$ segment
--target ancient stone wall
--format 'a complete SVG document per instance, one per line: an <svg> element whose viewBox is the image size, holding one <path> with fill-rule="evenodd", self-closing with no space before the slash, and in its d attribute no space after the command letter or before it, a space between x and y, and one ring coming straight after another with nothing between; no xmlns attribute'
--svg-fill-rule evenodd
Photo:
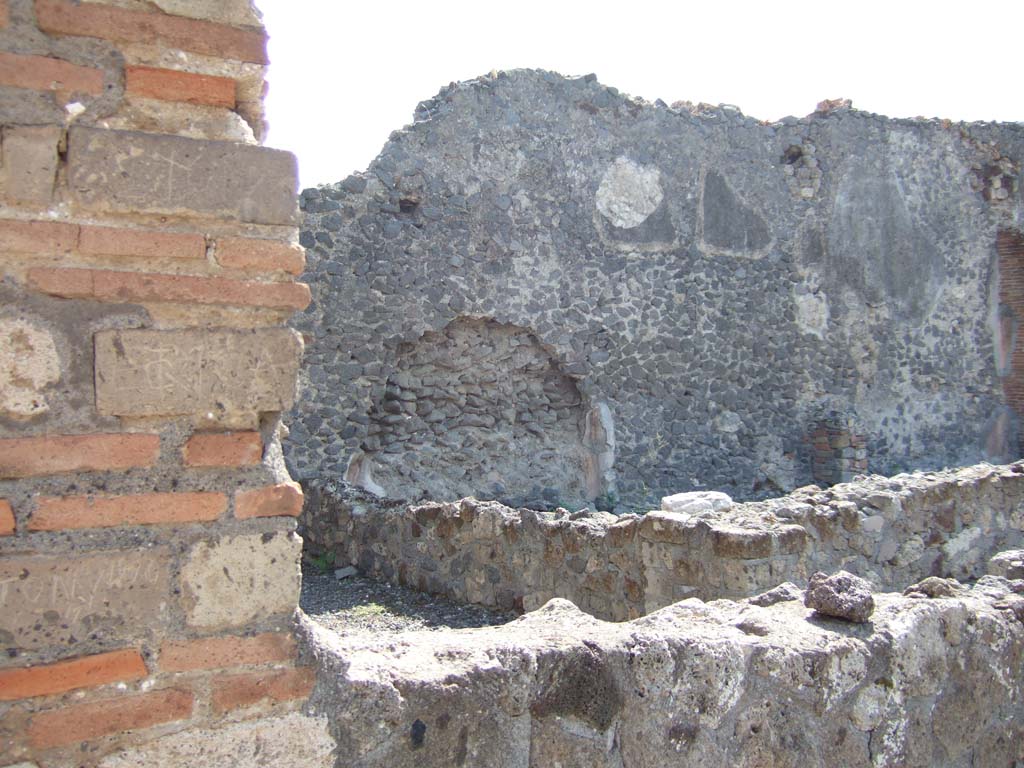
<svg viewBox="0 0 1024 768"><path fill-rule="evenodd" d="M285 454L299 477L341 478L347 472L365 487L412 500L474 495L519 504L545 489L565 503L629 511L676 490L720 489L739 499L764 498L813 482L816 428L824 421L855 425L864 445L834 447L821 476L849 479L865 470L880 474L1017 458L1018 360L1012 239L1024 220L1021 185L1024 132L1020 125L956 124L938 120L893 120L828 103L810 117L765 124L725 107L641 103L587 77L570 79L546 72L515 71L451 86L416 108L415 123L395 133L366 173L301 194L313 302L299 320L312 339ZM415 413L396 414L391 434L404 436L383 451L371 417L403 363L406 346L470 321L514 327L535 338L560 373L572 379L598 430L586 452L598 457L590 471L567 483L562 465L546 484L505 452L505 442L475 447L481 464L501 466L517 483L464 473L460 450L419 428ZM424 451L454 459L450 475L399 477L388 466ZM565 434L544 402L517 400L517 422ZM439 430L457 426L464 414L445 411Z"/></svg>
<svg viewBox="0 0 1024 768"><path fill-rule="evenodd" d="M541 512L466 499L458 503L386 504L365 493L313 489L301 522L308 549L320 553L332 552L337 565L354 564L362 572L461 601L530 612L554 597L566 598L592 615L611 620L631 619L687 598L745 598L789 581L804 583L812 572L844 569L868 579L876 589L892 590L932 575L970 580L985 574L987 560L997 552L1024 544L1024 463L1001 467L984 465L947 472L871 478L822 490L813 485L785 497L715 509L698 504L682 510L668 499L664 510L618 516L605 513Z"/></svg>
<svg viewBox="0 0 1024 768"><path fill-rule="evenodd" d="M284 469L279 438L280 413L292 406L303 341L283 324L310 300L307 286L292 281L302 270L293 156L260 147L265 38L258 14L247 0L120 0L116 2L0 0L0 645L0 764L26 766L326 766L334 746L322 720L303 713L314 673L298 663L292 623L298 595L300 541L293 530L303 497Z"/></svg>
<svg viewBox="0 0 1024 768"><path fill-rule="evenodd" d="M351 766L534 768L557 766L641 768L724 766L882 766L1006 768L1024 760L1024 679L1019 672L1024 653L1024 594L1024 584L987 577L971 590L943 582L943 593L920 584L908 596L875 594L871 621L860 625L817 615L803 606L799 593L775 605L687 600L626 624L606 624L559 599L503 627L390 635L381 653L382 638L359 633L337 638L310 626L311 645L321 671L316 702L330 715Z"/></svg>

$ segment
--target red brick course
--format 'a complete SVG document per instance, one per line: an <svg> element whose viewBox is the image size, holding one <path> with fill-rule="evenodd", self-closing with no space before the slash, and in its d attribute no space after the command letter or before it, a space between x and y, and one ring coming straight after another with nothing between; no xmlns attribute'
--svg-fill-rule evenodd
<svg viewBox="0 0 1024 768"><path fill-rule="evenodd" d="M287 516L297 517L301 513L303 502L303 493L300 485L295 482L288 482L253 490L235 492L235 517L241 519L258 517Z"/></svg>
<svg viewBox="0 0 1024 768"><path fill-rule="evenodd" d="M183 457L185 465L192 467L233 467L257 465L261 462L263 449L262 438L258 432L230 432L228 433L199 433L192 436L184 446Z"/></svg>
<svg viewBox="0 0 1024 768"><path fill-rule="evenodd" d="M14 54L7 52L0 52L0 85L43 91L54 91L64 93L84 93L98 96L103 90L103 71L95 68L76 65L63 60L43 56Z"/></svg>
<svg viewBox="0 0 1024 768"><path fill-rule="evenodd" d="M109 497L74 496L64 498L42 497L29 522L29 529L35 531L107 527L123 525L145 525L206 522L218 519L227 507L227 497L221 493L155 493Z"/></svg>
<svg viewBox="0 0 1024 768"><path fill-rule="evenodd" d="M67 706L33 715L28 728L29 744L38 749L46 749L92 739L119 732L150 727L162 723L185 719L191 716L194 700L193 694L188 691L171 689L138 695L124 696L108 700Z"/></svg>
<svg viewBox="0 0 1024 768"><path fill-rule="evenodd" d="M14 534L16 523L10 503L6 500L0 499L0 536L6 536Z"/></svg>
<svg viewBox="0 0 1024 768"><path fill-rule="evenodd" d="M247 238L225 238L217 238L215 255L219 264L224 267L258 271L271 271L282 270L294 275L302 274L305 267L305 259L304 250L298 246L280 242Z"/></svg>
<svg viewBox="0 0 1024 768"><path fill-rule="evenodd" d="M77 4L66 0L35 0L36 21L43 32L58 35L94 37L121 42L140 43L184 50L211 56L263 64L267 64L265 32L241 29L227 25L152 12L124 9L106 5L90 3Z"/></svg>
<svg viewBox="0 0 1024 768"><path fill-rule="evenodd" d="M28 271L29 282L32 287L45 293L68 298L78 298L109 302L168 302L268 307L275 309L302 310L310 303L310 290L305 284L288 282L264 283L232 280L224 278L68 268L35 267Z"/></svg>
<svg viewBox="0 0 1024 768"><path fill-rule="evenodd" d="M125 71L126 84L125 89L127 94L147 98L234 109L236 102L235 94L236 85L234 80L222 77L196 74L174 70L136 66L128 66Z"/></svg>
<svg viewBox="0 0 1024 768"><path fill-rule="evenodd" d="M159 660L160 670L164 672L181 672L256 665L289 661L295 656L295 643L290 635L283 633L265 633L251 637L215 637L186 641L165 643L161 649Z"/></svg>
<svg viewBox="0 0 1024 768"><path fill-rule="evenodd" d="M293 668L284 670L220 676L214 679L211 684L212 692L211 703L215 712L222 713L235 709L253 705L265 700L275 703L306 698L310 695L315 679L313 671L308 668Z"/></svg>
<svg viewBox="0 0 1024 768"><path fill-rule="evenodd" d="M31 667L0 670L0 700L7 701L56 694L79 689L99 686L116 682L125 682L145 678L148 674L146 666L139 652L135 650L122 650Z"/></svg>
<svg viewBox="0 0 1024 768"><path fill-rule="evenodd" d="M51 436L7 439L0 440L0 479L9 479L76 472L116 470L152 466L159 454L159 436L146 434L98 434L92 435Z"/></svg>

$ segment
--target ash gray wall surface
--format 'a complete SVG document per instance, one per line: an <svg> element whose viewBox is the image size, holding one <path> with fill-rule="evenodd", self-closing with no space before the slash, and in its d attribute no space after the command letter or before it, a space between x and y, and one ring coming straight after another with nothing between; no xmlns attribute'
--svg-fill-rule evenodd
<svg viewBox="0 0 1024 768"><path fill-rule="evenodd" d="M518 71L451 86L416 109L416 123L394 134L367 172L302 194L308 269L315 300L299 322L311 338L286 454L296 476L336 478L346 474L361 485L408 499L473 495L519 504L572 504L597 498L600 506L626 511L670 492L714 487L741 499L771 495L811 481L808 434L822 414L840 413L868 437L869 469L877 474L1017 457L996 366L998 278L994 247L997 231L1024 220L1020 195L1024 126L889 119L844 108L767 125L729 108L651 105L627 98L590 77L570 79L546 72ZM380 422L386 400L402 401L398 373L453 322L487 321L529 335L580 393L573 435L564 435L564 417L536 398L477 408L498 436L488 446L457 438L466 418L467 392L435 427L425 422L414 391L394 428ZM582 477L567 484L563 472L507 471L512 480L473 468L507 464L517 427L557 423L563 433L551 441L579 452L558 466L581 466ZM425 370L435 412L438 393L476 386L485 405L502 364L491 356L486 365ZM401 471L425 451L437 453L437 477ZM445 475L447 451L461 474Z"/></svg>

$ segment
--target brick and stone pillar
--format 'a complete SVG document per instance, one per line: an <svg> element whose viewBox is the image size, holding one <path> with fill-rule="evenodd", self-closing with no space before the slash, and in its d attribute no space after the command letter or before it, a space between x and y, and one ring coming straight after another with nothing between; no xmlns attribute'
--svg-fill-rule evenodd
<svg viewBox="0 0 1024 768"><path fill-rule="evenodd" d="M850 421L838 416L825 418L816 424L812 432L812 472L815 482L825 486L851 481L858 475L866 473L868 468L866 437L857 432Z"/></svg>
<svg viewBox="0 0 1024 768"><path fill-rule="evenodd" d="M297 665L292 623L298 597L300 542L294 531L303 496L284 470L279 441L280 412L291 406L303 342L285 323L310 300L307 286L294 281L305 261L297 242L296 171L292 155L261 147L265 34L248 0L166 0L135 1L0 0L0 618L0 765L242 765L253 744L288 755L288 766L330 765L333 746L322 722L302 711L314 680L310 670Z"/></svg>

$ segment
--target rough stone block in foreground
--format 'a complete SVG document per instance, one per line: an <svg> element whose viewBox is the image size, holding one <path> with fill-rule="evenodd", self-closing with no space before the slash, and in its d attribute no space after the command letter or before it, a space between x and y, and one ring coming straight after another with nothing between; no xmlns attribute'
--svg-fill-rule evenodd
<svg viewBox="0 0 1024 768"><path fill-rule="evenodd" d="M250 535L224 539L215 544L201 542L192 549L181 575L187 623L192 626L210 629L243 625L272 615L292 612L297 604L300 578L298 565L302 541L297 535L282 533L268 535Z"/></svg>
<svg viewBox="0 0 1024 768"><path fill-rule="evenodd" d="M69 131L68 175L71 197L74 203L89 210L117 213L141 213L208 216L266 224L294 224L298 221L295 197L297 170L294 156L286 152L248 145L124 131L112 131L79 127Z"/></svg>
<svg viewBox="0 0 1024 768"><path fill-rule="evenodd" d="M301 340L295 332L287 329L265 329L246 331L195 331L112 330L98 333L95 338L97 407L102 414L122 416L151 416L217 412L260 412L286 410L293 402L295 380L302 350Z"/></svg>
<svg viewBox="0 0 1024 768"><path fill-rule="evenodd" d="M123 643L127 627L136 627L141 632L149 631L163 620L169 600L169 572L166 560L160 552L151 549L144 552L111 552L85 557L30 557L6 559L0 566L0 644L7 649L35 650L58 646L89 638L103 642L114 637Z"/></svg>

